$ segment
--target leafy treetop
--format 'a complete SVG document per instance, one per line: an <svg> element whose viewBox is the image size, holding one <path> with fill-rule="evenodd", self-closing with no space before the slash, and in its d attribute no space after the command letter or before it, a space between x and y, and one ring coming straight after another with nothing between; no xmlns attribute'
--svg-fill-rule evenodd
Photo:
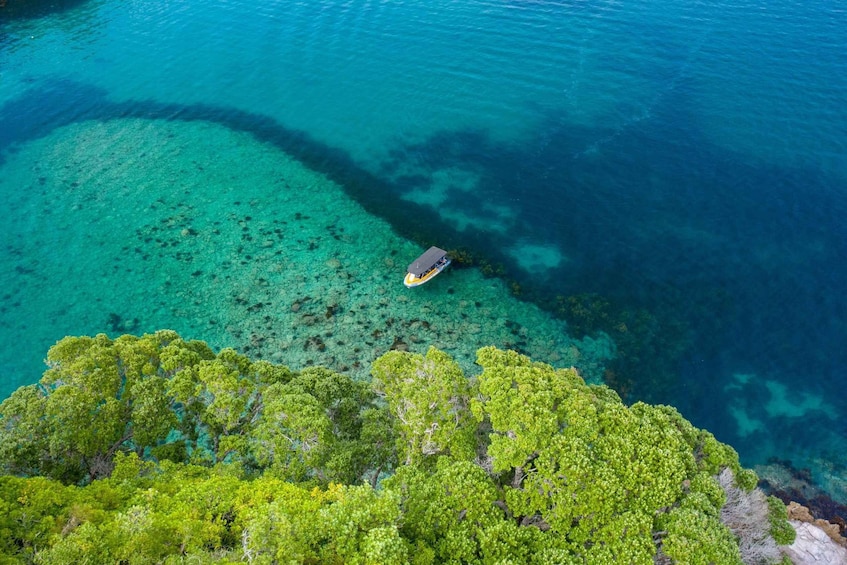
<svg viewBox="0 0 847 565"><path fill-rule="evenodd" d="M365 384L317 366L298 372L263 361L252 361L228 348L216 353L202 342L185 341L172 331L141 336L65 338L49 351L47 372L38 384L20 388L0 405L0 549L10 562L69 563L84 562L171 563L190 558L196 562L305 563L739 563L772 533L783 543L791 543L790 528L774 499L764 506L764 534L751 541L749 521L727 520L729 504L749 504L757 482L754 472L740 468L736 451L688 423L674 408L637 403L627 408L611 388L586 385L573 369L556 369L513 352L487 347L477 353L482 373L469 380L449 356L433 348L424 355L391 351L373 363L373 381Z"/></svg>

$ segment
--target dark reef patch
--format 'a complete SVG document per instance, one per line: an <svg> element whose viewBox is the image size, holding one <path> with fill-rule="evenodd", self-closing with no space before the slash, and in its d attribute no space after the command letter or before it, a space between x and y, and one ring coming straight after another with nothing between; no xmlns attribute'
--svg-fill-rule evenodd
<svg viewBox="0 0 847 565"><path fill-rule="evenodd" d="M0 0L0 18L8 20L17 19L34 19L44 17L56 13L62 13L77 7L86 3L89 0Z"/></svg>
<svg viewBox="0 0 847 565"><path fill-rule="evenodd" d="M141 325L137 317L128 320L119 314L112 312L114 313L110 313L106 321L105 326L111 334L129 334L136 333Z"/></svg>
<svg viewBox="0 0 847 565"><path fill-rule="evenodd" d="M807 390L811 374L820 394L839 402L838 412L846 411L837 384L847 356L847 304L840 289L847 287L847 240L840 236L847 207L844 179L810 168L757 164L712 143L696 127L685 96L672 91L651 110L651 118L608 130L575 126L552 114L537 130L534 142L511 145L496 142L480 131L442 132L418 143L396 148L380 174L392 179L396 194L427 190L433 172L460 168L480 179L471 194L463 186L448 187L443 209L485 211L479 201L507 207L514 215L514 228L461 241L471 252L458 252L458 263L473 264L483 257L482 272L511 279L513 294L566 318L575 337L606 331L618 344L619 356L605 377L626 398L674 404L695 422L734 444L737 438L734 423L714 396L731 374L746 371ZM525 273L502 250L519 241L554 243L568 259L541 275ZM408 161L426 163L420 174L408 175Z"/></svg>
<svg viewBox="0 0 847 565"><path fill-rule="evenodd" d="M814 484L810 469L797 469L790 461L773 458L768 462L786 470L792 476L792 481L787 484L776 484L764 479L760 481L760 487L766 492L781 499L786 505L792 501L807 507L816 518L821 518L837 525L842 536L847 536L847 506L836 501Z"/></svg>

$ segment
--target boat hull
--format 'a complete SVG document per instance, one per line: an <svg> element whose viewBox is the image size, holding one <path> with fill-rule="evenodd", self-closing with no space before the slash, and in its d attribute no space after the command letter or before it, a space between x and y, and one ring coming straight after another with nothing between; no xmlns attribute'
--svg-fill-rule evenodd
<svg viewBox="0 0 847 565"><path fill-rule="evenodd" d="M447 260L444 264L440 265L419 278L411 273L406 273L404 280L404 285L408 288L412 288L423 285L431 280L440 273L448 266L450 265L451 261Z"/></svg>

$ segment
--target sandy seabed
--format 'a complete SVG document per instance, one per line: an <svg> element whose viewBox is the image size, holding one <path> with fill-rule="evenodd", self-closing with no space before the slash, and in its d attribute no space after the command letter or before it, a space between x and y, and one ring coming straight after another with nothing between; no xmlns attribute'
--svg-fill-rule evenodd
<svg viewBox="0 0 847 565"><path fill-rule="evenodd" d="M232 347L251 356L299 368L319 364L366 379L371 361L391 348L424 352L431 344L452 354L467 372L474 371L475 350L486 345L513 348L555 366L576 366L587 380L599 383L606 362L614 356L614 344L607 338L572 340L563 322L511 295L503 281L483 277L477 269L449 269L424 287L408 290L401 284L406 266L424 249L397 236L386 222L365 212L344 190L317 171L309 170L276 147L213 123L115 118L106 122L85 121L54 130L50 135L12 149L0 170L0 188L11 216L3 227L4 257L0 280L6 291L0 316L0 332L4 336L0 362L7 376L0 384L4 394L39 377L47 348L65 335L142 333L164 328L176 329L187 339L203 339L215 348Z"/></svg>

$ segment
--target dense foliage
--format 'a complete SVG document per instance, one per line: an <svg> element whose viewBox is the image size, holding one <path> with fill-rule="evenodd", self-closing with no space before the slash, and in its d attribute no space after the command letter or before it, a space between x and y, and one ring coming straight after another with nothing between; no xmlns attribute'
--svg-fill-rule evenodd
<svg viewBox="0 0 847 565"><path fill-rule="evenodd" d="M469 380L449 356L433 348L425 355L391 351L373 363L373 383L361 383L319 367L296 372L264 361L254 362L228 348L216 354L202 342L184 340L170 330L140 337L66 337L48 352L48 368L39 384L20 388L0 408L0 562L75 563L177 563L189 557L195 562L304 563L742 563L742 548L772 541L791 542L784 513L764 503L764 533L754 540L721 518L727 516L727 493L744 502L755 488L756 475L740 467L736 453L707 432L695 428L672 408L639 403L627 408L610 388L586 385L573 369L554 369L518 354L489 347L477 352L482 373Z"/></svg>

